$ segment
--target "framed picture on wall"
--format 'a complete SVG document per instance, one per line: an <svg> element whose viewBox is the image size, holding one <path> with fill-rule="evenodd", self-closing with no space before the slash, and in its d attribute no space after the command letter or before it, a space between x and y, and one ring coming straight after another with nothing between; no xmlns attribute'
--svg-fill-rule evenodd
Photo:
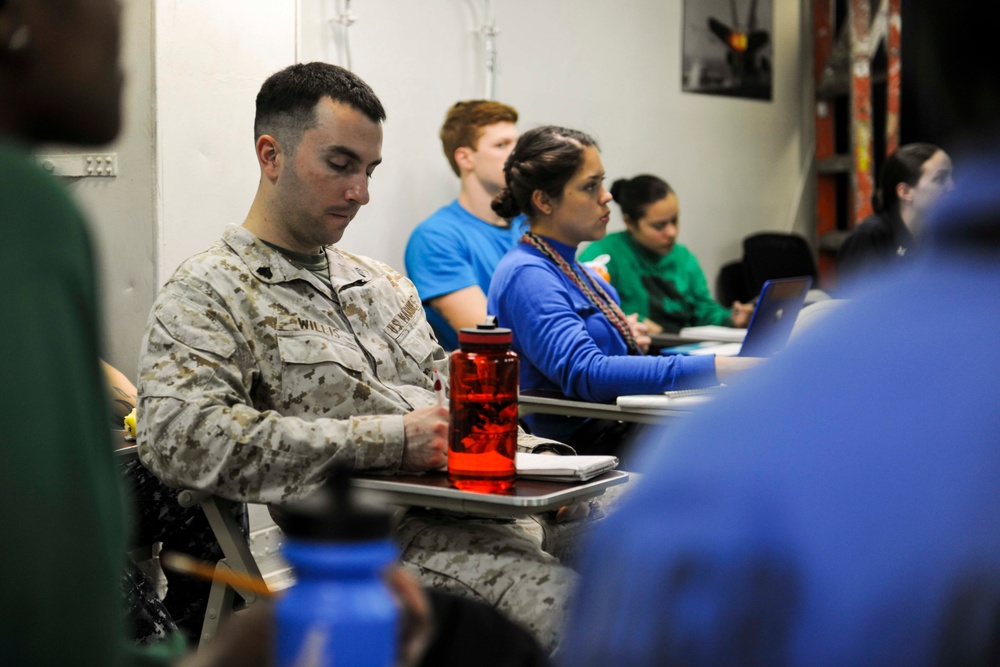
<svg viewBox="0 0 1000 667"><path fill-rule="evenodd" d="M684 0L684 17L682 70L682 88L684 92L740 97L768 101L772 99L773 23L773 0Z"/></svg>

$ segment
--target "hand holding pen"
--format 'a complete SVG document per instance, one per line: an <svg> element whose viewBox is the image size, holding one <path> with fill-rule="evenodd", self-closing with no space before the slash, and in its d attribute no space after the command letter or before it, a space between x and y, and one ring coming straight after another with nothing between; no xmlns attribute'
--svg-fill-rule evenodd
<svg viewBox="0 0 1000 667"><path fill-rule="evenodd" d="M438 406L446 407L446 400L443 382L442 381L438 370L434 368L433 374L434 380L433 387L436 397Z"/></svg>
<svg viewBox="0 0 1000 667"><path fill-rule="evenodd" d="M414 410L403 416L404 432L404 449L401 470L408 471L419 471L441 469L447 465L448 438L450 425L449 410L446 400L443 381L435 369L433 386L436 400L434 404Z"/></svg>

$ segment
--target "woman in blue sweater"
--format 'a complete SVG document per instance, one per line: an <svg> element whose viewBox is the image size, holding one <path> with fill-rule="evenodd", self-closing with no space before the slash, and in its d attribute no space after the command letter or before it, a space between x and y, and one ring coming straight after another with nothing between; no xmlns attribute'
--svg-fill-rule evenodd
<svg viewBox="0 0 1000 667"><path fill-rule="evenodd" d="M619 395L652 393L709 386L728 381L730 374L752 366L757 360L708 356L644 356L642 331L620 309L617 291L593 271L575 261L578 244L605 236L611 196L603 185L604 171L596 142L583 132L547 125L522 134L505 165L505 187L493 202L494 211L509 219L523 212L528 218L530 230L497 266L488 295L488 311L513 332L513 347L521 358L520 390L548 390L576 399L595 402L613 402ZM617 423L535 414L528 423L536 434L570 443L581 453L614 451L624 438L624 428Z"/></svg>

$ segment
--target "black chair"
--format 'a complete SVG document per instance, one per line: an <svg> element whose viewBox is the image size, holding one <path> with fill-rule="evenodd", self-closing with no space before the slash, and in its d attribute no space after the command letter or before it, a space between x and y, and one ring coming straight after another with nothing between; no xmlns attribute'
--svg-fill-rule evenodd
<svg viewBox="0 0 1000 667"><path fill-rule="evenodd" d="M766 280L802 276L810 276L813 281L813 287L818 288L818 272L815 258L812 249L804 237L796 234L768 232L762 232L746 236L743 241L743 261L750 290L755 295L759 293Z"/></svg>
<svg viewBox="0 0 1000 667"><path fill-rule="evenodd" d="M743 262L739 260L734 260L723 265L720 269L716 279L715 290L715 296L717 301L724 306L730 307L735 300L746 304L756 295L750 288Z"/></svg>

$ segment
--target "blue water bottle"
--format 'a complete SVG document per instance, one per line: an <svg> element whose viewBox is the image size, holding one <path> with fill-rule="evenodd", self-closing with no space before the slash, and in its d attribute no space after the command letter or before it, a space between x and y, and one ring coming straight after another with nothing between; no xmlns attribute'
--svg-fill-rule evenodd
<svg viewBox="0 0 1000 667"><path fill-rule="evenodd" d="M281 551L295 572L296 581L276 603L276 663L279 667L314 666L390 667L395 661L399 611L382 575L397 557L397 550L390 539L391 517L386 507L363 503L351 493L349 470L338 468L323 487L304 500L284 508L282 525L287 539Z"/></svg>

